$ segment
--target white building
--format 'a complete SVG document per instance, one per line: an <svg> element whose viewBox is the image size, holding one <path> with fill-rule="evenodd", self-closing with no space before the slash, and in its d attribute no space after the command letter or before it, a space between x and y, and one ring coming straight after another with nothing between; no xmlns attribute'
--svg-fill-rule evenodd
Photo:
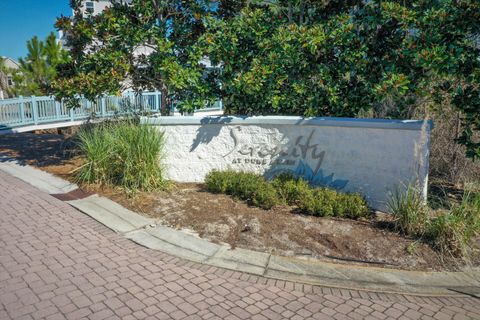
<svg viewBox="0 0 480 320"><path fill-rule="evenodd" d="M6 57L1 56L0 59L1 59L5 68L5 72L0 71L0 99L5 99L9 97L8 91L15 86L13 78L13 72L19 69L20 67L19 63L13 59Z"/></svg>
<svg viewBox="0 0 480 320"><path fill-rule="evenodd" d="M112 5L112 1L121 4L129 4L133 1L131 0L106 0L92 1L88 1L84 0L83 2L82 0L82 11L84 15L96 15L102 12L108 7Z"/></svg>
<svg viewBox="0 0 480 320"><path fill-rule="evenodd" d="M84 17L91 15L95 16L103 12L107 8L111 6L113 2L124 4L130 4L133 0L100 0L94 1L82 0L81 8L80 9ZM65 48L66 46L66 40L65 33L61 30L59 30L59 40ZM73 10L72 13L73 15Z"/></svg>

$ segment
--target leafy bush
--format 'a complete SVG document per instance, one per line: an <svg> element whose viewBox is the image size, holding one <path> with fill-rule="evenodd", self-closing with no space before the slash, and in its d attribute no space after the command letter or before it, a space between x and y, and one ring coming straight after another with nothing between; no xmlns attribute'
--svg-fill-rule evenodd
<svg viewBox="0 0 480 320"><path fill-rule="evenodd" d="M89 125L80 129L77 135L77 143L80 150L84 155L86 162L76 174L77 181L81 183L94 183L120 186L129 191L135 192L139 190L147 191L159 188L165 187L166 183L163 177L163 172L160 162L163 145L163 134L152 127L138 124L135 120L109 122L96 125Z"/></svg>
<svg viewBox="0 0 480 320"><path fill-rule="evenodd" d="M415 187L409 184L404 192L398 189L391 195L388 203L388 207L396 219L395 222L395 228L404 234L409 235L421 235L424 231L426 221L427 223L428 213L427 207L420 191Z"/></svg>
<svg viewBox="0 0 480 320"><path fill-rule="evenodd" d="M315 188L317 189L312 189L307 192L303 193L300 197L298 205L299 209L304 213L316 216L334 216L335 211L334 208L337 194L334 190Z"/></svg>
<svg viewBox="0 0 480 320"><path fill-rule="evenodd" d="M232 190L235 178L238 173L232 170L222 171L212 170L205 178L205 184L207 185L207 189L211 192L216 193L221 193L230 194L231 190Z"/></svg>
<svg viewBox="0 0 480 320"><path fill-rule="evenodd" d="M225 171L218 171L214 170L206 176L205 181L208 190L212 192L228 194L240 199L250 201L254 205L268 210L278 203L278 200L276 192L272 185L267 182L260 174L237 172L229 170Z"/></svg>
<svg viewBox="0 0 480 320"><path fill-rule="evenodd" d="M237 198L244 199L252 199L257 190L258 189L262 188L265 183L265 181L262 176L252 173L242 173L237 175L234 181L230 194Z"/></svg>
<svg viewBox="0 0 480 320"><path fill-rule="evenodd" d="M319 216L336 216L350 218L357 218L366 216L369 211L365 201L359 194L345 194L339 193L334 190L325 188L312 188L305 180L296 178L288 174L281 174L268 183L261 175L250 173L235 172L230 170L224 171L216 171L214 170L207 175L205 182L209 191L219 193L225 193L244 200L249 200L253 205L266 209L270 209L275 205L280 203L298 206L301 211L308 214Z"/></svg>
<svg viewBox="0 0 480 320"><path fill-rule="evenodd" d="M328 188L315 188L303 193L298 203L299 208L304 212L311 215L320 216L332 216L346 218L356 219L368 216L369 212L368 206L362 196L358 194L350 194L340 193Z"/></svg>
<svg viewBox="0 0 480 320"><path fill-rule="evenodd" d="M270 209L279 203L276 191L271 184L265 182L258 185L258 189L255 192L252 199L252 204L261 208L266 209Z"/></svg>
<svg viewBox="0 0 480 320"><path fill-rule="evenodd" d="M297 205L302 195L309 192L311 188L308 182L300 178L296 179L293 175L286 173L282 173L273 179L271 183L275 189L281 202L285 204L292 205Z"/></svg>
<svg viewBox="0 0 480 320"><path fill-rule="evenodd" d="M351 194L337 193L337 199L334 206L335 216L356 219L367 216L369 212L368 207L364 199L361 195L357 193Z"/></svg>

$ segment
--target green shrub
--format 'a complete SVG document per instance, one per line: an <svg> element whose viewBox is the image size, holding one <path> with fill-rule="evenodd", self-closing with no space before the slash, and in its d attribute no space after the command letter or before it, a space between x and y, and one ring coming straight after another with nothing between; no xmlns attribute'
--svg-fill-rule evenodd
<svg viewBox="0 0 480 320"><path fill-rule="evenodd" d="M409 185L404 192L397 189L390 197L388 203L388 207L395 218L395 229L407 235L420 235L424 232L426 223L428 218L428 210L421 192L416 187Z"/></svg>
<svg viewBox="0 0 480 320"><path fill-rule="evenodd" d="M163 135L154 128L146 125L141 125L132 119L123 121L109 122L101 124L85 126L77 133L77 143L80 150L84 155L86 162L76 174L77 181L81 183L96 183L120 186L129 191L135 192L141 190L148 191L164 187L166 183L163 177L163 172L160 162L164 142Z"/></svg>
<svg viewBox="0 0 480 320"><path fill-rule="evenodd" d="M331 216L355 219L368 216L369 210L365 200L358 194L352 194L340 193L328 188L315 188L301 194L298 203L299 209L305 213L317 216Z"/></svg>
<svg viewBox="0 0 480 320"><path fill-rule="evenodd" d="M236 198L250 201L255 206L265 209L270 209L279 202L274 187L270 184L260 175L252 173L236 172L231 170L223 171L218 171L214 170L206 176L205 181L208 190L212 192L229 194Z"/></svg>
<svg viewBox="0 0 480 320"><path fill-rule="evenodd" d="M222 171L212 170L205 178L205 183L209 191L215 193L222 193L229 194L233 188L235 178L238 173L232 170Z"/></svg>
<svg viewBox="0 0 480 320"><path fill-rule="evenodd" d="M266 182L262 176L257 174L252 173L248 173L242 172L243 173L238 173L234 182L232 190L230 192L231 195L240 199L249 200L253 199L253 195L257 192L258 189L263 188Z"/></svg>
<svg viewBox="0 0 480 320"><path fill-rule="evenodd" d="M305 180L296 178L289 174L281 174L270 182L266 181L263 176L254 173L236 172L231 170L223 171L218 171L214 170L207 175L205 181L208 190L217 193L224 193L243 200L251 201L252 205L266 209L270 209L275 205L280 203L298 206L301 211L307 214L319 216L337 216L356 219L368 215L369 210L364 199L359 194L343 194L327 188L312 188Z"/></svg>
<svg viewBox="0 0 480 320"><path fill-rule="evenodd" d="M258 185L258 187L254 194L252 198L252 204L259 207L267 210L270 209L276 205L280 203L275 189L271 184L265 182Z"/></svg>
<svg viewBox="0 0 480 320"><path fill-rule="evenodd" d="M308 182L300 178L296 178L292 175L287 173L282 173L273 179L271 182L272 185L275 189L281 202L285 204L292 205L297 205L302 195L309 192L311 188Z"/></svg>
<svg viewBox="0 0 480 320"><path fill-rule="evenodd" d="M369 210L367 205L364 199L360 194L356 193L352 194L338 193L334 208L334 212L335 216L347 218L354 219L365 217L369 214Z"/></svg>
<svg viewBox="0 0 480 320"><path fill-rule="evenodd" d="M327 189L315 188L301 194L298 202L298 206L301 211L307 214L317 216L333 216L335 211L334 210L334 206L336 199L337 192Z"/></svg>

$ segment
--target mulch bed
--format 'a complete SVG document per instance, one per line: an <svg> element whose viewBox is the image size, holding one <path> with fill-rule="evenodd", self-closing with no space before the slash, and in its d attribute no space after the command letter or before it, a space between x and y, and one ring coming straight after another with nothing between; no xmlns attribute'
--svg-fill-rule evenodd
<svg viewBox="0 0 480 320"><path fill-rule="evenodd" d="M175 184L170 191L161 191L149 193L139 193L134 197L128 196L121 190L115 188L102 186L83 186L85 192L96 192L109 198L136 212L158 219L161 223L175 228L192 230L202 237L217 243L227 243L234 247L238 247L287 256L313 257L323 261L412 270L459 270L469 266L480 266L480 256L478 249L468 263L451 257L442 257L427 244L403 237L391 229L392 222L390 214L377 213L370 219L356 221L346 219L313 217L296 213L293 207L278 206L270 210L264 210L250 206L245 202L235 200L228 196L208 193L201 184ZM72 172L82 164L82 159L68 151L72 144L70 140L71 132L43 132L0 136L0 152L15 157L23 162L40 168L69 180L73 179Z"/></svg>

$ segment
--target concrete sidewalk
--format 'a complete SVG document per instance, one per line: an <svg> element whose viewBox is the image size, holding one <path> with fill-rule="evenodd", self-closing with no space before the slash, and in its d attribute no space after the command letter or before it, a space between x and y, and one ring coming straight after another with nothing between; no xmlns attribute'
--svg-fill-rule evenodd
<svg viewBox="0 0 480 320"><path fill-rule="evenodd" d="M191 262L140 246L109 229L63 202L5 173L0 171L0 319L245 319L480 319L480 301L472 297L421 297L329 288L267 278Z"/></svg>

